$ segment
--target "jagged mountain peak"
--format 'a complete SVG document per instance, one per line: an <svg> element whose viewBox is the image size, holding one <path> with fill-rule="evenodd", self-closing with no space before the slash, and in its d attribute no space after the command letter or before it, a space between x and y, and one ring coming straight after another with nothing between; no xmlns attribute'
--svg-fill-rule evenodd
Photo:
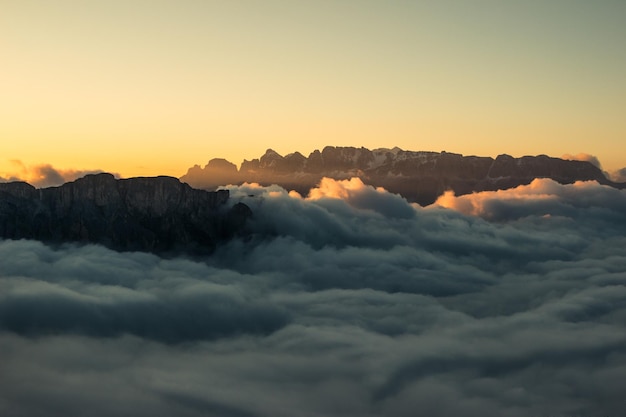
<svg viewBox="0 0 626 417"><path fill-rule="evenodd" d="M223 158L214 158L209 160L204 169L222 170L233 171L237 172L237 166L233 163Z"/></svg>
<svg viewBox="0 0 626 417"><path fill-rule="evenodd" d="M530 183L535 178L551 178L562 183L570 183L581 180L594 180L600 183L622 188L624 184L613 183L606 178L600 169L588 162L564 160L543 155L516 158L505 153L495 157L466 156L450 152L416 151L404 150L398 147L370 149L365 148L325 146L321 150L315 150L305 157L299 151L282 156L270 148L258 159L243 162L240 171L229 174L228 178L216 176L214 172L195 170L180 178L193 186L210 189L226 183L256 182L267 185L276 184L295 190L304 195L324 177L342 179L357 176L370 185L381 186L410 200L423 204L433 203L445 190L454 190L458 195L478 191L504 189Z"/></svg>
<svg viewBox="0 0 626 417"><path fill-rule="evenodd" d="M274 150L270 148L268 148L265 152L263 156L260 158L282 158L282 155L281 155L277 152Z"/></svg>

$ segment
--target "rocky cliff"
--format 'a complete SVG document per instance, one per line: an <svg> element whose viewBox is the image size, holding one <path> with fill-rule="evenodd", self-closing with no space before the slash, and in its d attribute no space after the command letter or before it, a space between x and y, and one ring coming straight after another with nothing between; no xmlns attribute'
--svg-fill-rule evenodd
<svg viewBox="0 0 626 417"><path fill-rule="evenodd" d="M180 251L191 253L210 253L221 240L227 239L240 232L251 213L247 206L239 204L227 210L226 203L230 194L225 190L211 192L194 189L173 177L134 178L117 180L110 174L85 175L85 177L58 187L37 189L24 182L0 183L0 237L15 239L24 238L55 242L99 243L118 250L137 250L157 252Z"/></svg>
<svg viewBox="0 0 626 417"><path fill-rule="evenodd" d="M180 180L195 187L209 189L228 183L258 182L263 185L278 184L287 189L293 189L304 195L324 177L339 179L359 177L367 184L384 187L391 192L400 194L409 200L424 205L432 204L445 190L453 190L458 195L479 191L504 189L530 183L534 178L550 178L562 183L571 183L581 180L593 180L622 189L626 184L609 182L600 169L588 162L565 160L544 155L515 158L508 155L500 155L496 158L469 156L445 152L424 152L406 151L398 148L369 150L364 148L326 146L322 151L316 150L307 157L297 152L283 156L270 149L258 159L244 160L239 170L231 163L222 159L212 160L203 168L197 165L188 171Z"/></svg>

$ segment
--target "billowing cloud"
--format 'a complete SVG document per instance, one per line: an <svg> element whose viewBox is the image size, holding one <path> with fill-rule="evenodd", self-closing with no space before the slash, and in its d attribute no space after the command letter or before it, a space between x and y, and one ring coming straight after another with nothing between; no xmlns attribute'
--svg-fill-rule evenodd
<svg viewBox="0 0 626 417"><path fill-rule="evenodd" d="M344 201L354 208L372 210L384 216L394 218L398 217L405 218L409 218L413 217L415 213L412 207L408 205L405 199L397 195L389 193L381 187L375 188L372 186L364 184L361 179L356 177L349 180L334 180L330 178L323 178L317 188L311 189L307 198L311 200L334 199L339 199Z"/></svg>
<svg viewBox="0 0 626 417"><path fill-rule="evenodd" d="M13 181L24 181L38 188L42 188L61 185L67 182L75 180L89 174L93 174L102 173L102 170L68 170L58 169L49 164L41 164L32 166L28 166L19 160L10 160L11 163L14 168L12 172L3 174L0 178L0 181L6 182ZM118 179L120 174L114 174Z"/></svg>
<svg viewBox="0 0 626 417"><path fill-rule="evenodd" d="M454 209L464 214L478 216L491 220L509 220L529 216L535 216L540 214L544 217L557 216L572 216L576 218L586 215L586 220L595 215L602 216L611 215L621 217L620 212L626 209L626 193L612 187L601 185L594 181L578 182L566 185L560 184L550 179L535 179L530 184L512 189L475 193L456 197L453 192L447 192L436 200L435 205Z"/></svg>
<svg viewBox="0 0 626 417"><path fill-rule="evenodd" d="M89 415L274 416L412 416L416 413L438 416L621 415L623 408L622 384L626 373L626 193L591 182L562 185L543 179L511 191L440 197L439 204L421 209L390 193L351 181L325 181L306 198L276 186L230 186L232 202L245 201L255 212L246 239L232 240L208 259L161 258L145 253L119 253L97 246L62 246L53 248L34 241L0 241L0 415Z"/></svg>

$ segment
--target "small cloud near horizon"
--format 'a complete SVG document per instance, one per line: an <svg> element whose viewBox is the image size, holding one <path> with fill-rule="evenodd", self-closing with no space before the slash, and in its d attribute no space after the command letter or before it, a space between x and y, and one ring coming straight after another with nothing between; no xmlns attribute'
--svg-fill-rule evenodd
<svg viewBox="0 0 626 417"><path fill-rule="evenodd" d="M597 157L593 155L585 153L579 153L575 155L567 154L563 154L560 159L579 161L585 161L590 163L602 170L602 166L601 163Z"/></svg>
<svg viewBox="0 0 626 417"><path fill-rule="evenodd" d="M597 157L593 155L585 153L580 153L575 155L565 154L561 156L562 159L569 160L584 161L589 162L601 170L606 177L611 180L615 182L626 182L626 167L619 169L611 171L607 171L603 170L601 163Z"/></svg>
<svg viewBox="0 0 626 417"><path fill-rule="evenodd" d="M611 180L617 182L626 182L626 167L622 168L608 173Z"/></svg>
<svg viewBox="0 0 626 417"><path fill-rule="evenodd" d="M20 160L14 159L9 161L13 166L13 172L0 174L0 182L24 181L32 185L37 188L42 188L58 186L85 176L91 174L96 174L106 172L100 169L90 170L58 169L49 164L40 164L28 166ZM112 173L116 178L120 178L119 173Z"/></svg>

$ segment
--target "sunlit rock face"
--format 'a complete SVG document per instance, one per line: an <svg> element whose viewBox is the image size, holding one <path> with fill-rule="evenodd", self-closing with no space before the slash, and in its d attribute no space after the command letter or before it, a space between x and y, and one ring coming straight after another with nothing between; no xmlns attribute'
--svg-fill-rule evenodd
<svg viewBox="0 0 626 417"><path fill-rule="evenodd" d="M37 189L25 183L19 182L0 184L0 237L15 239L25 238L56 242L100 243L117 250L144 250L158 252L176 251L206 253L211 252L219 242L239 233L251 212L239 206L227 209L226 204L230 196L227 190L212 192L194 189L173 177L135 178L117 180L110 174L98 174L85 177L58 187Z"/></svg>
<svg viewBox="0 0 626 417"><path fill-rule="evenodd" d="M326 146L322 151L316 150L306 157L297 152L283 156L270 148L258 159L244 160L239 171L233 169L234 165L225 163L216 164L213 159L203 168L194 165L181 180L197 188L214 189L220 185L256 182L265 185L277 184L305 195L325 177L336 179L361 178L364 183L385 188L421 205L431 204L446 191L454 191L457 196L474 192L507 189L527 184L536 178L549 178L564 184L590 180L624 189L624 184L614 183L607 179L600 169L587 161L567 160L540 155L517 158L501 154L497 158L470 156L446 152L424 152L406 151L396 147L392 149L383 148L372 150L364 148Z"/></svg>

